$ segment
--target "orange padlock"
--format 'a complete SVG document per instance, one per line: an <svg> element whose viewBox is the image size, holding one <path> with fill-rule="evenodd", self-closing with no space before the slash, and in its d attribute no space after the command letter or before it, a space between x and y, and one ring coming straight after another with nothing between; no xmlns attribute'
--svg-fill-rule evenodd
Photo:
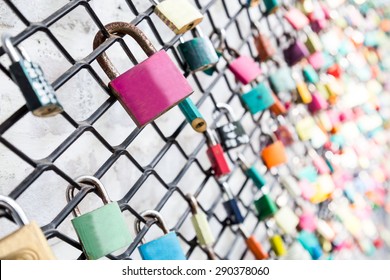
<svg viewBox="0 0 390 280"><path fill-rule="evenodd" d="M280 100L274 93L272 93L273 97L275 101L275 102L269 109L273 114L277 116L281 115L285 115L287 112L287 110L283 103Z"/></svg>
<svg viewBox="0 0 390 280"><path fill-rule="evenodd" d="M268 169L284 164L287 162L287 156L284 145L281 141L275 141L272 136L268 135L272 140L274 142L269 144L261 151L261 156L264 162Z"/></svg>
<svg viewBox="0 0 390 280"><path fill-rule="evenodd" d="M256 260L264 260L269 258L269 256L267 252L263 247L257 240L254 235L249 236L241 224L238 229L239 231L243 236L245 240L246 244L248 248L252 253L255 256Z"/></svg>

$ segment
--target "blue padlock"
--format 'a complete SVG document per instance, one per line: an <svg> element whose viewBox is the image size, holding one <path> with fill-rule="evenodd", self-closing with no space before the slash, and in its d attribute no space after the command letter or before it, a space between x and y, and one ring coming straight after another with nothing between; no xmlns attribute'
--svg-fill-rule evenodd
<svg viewBox="0 0 390 280"><path fill-rule="evenodd" d="M239 208L236 198L233 195L230 188L226 182L225 182L221 184L224 191L224 192L227 196L227 200L223 203L223 205L227 213L227 215L231 225L239 224L243 223L244 219Z"/></svg>
<svg viewBox="0 0 390 280"><path fill-rule="evenodd" d="M181 247L177 236L175 232L169 232L168 228L159 212L152 210L148 210L141 213L141 216L146 220L151 220L155 221L156 225L160 227L164 233L163 236L151 241L146 243L142 239L142 244L138 248L140 254L143 260L186 260L185 255ZM138 235L141 229L141 221L137 219L135 222L135 231Z"/></svg>

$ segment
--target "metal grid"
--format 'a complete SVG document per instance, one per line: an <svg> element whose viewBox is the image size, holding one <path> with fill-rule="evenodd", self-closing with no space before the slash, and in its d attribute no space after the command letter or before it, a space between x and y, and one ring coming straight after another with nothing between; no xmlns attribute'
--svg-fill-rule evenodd
<svg viewBox="0 0 390 280"><path fill-rule="evenodd" d="M152 175L166 189L166 193L156 206L155 210L160 210L167 204L176 205L178 197L185 200L186 188L179 188L180 181L186 174L192 165L196 165L205 176L194 195L198 196L203 192L207 192L207 183L211 180L215 180L210 169L204 169L198 159L199 153L203 152L206 142L204 138L193 151L188 154L177 140L180 133L189 125L184 121L177 127L171 135L166 136L156 122L150 124L164 143L163 147L147 165L143 165L137 161L127 149L142 131L136 127L120 145L113 146L94 128L94 124L103 117L116 100L112 95L104 103L84 121L76 121L66 111L62 113L62 117L75 129L46 159L34 160L0 135L0 142L24 161L35 169L7 195L17 200L44 172L52 171L80 190L71 202L60 211L51 222L41 228L48 239L57 238L79 250L81 254L79 259L85 258L78 241L62 233L58 228L61 224L71 213L73 208L80 203L89 191L88 187L80 188L73 180L74 176L65 172L56 166L55 162L64 153L85 133L90 132L112 154L93 175L100 178L106 174L122 156L132 163L142 174L136 182L118 202L122 210L142 220L139 214L131 205L130 200L138 192L142 192L142 185ZM58 41L49 28L78 7L83 7L96 25L104 34L108 35L103 24L87 0L77 0L71 1L40 22L31 22L23 15L23 11L17 7L9 0L3 0L27 28L14 37L13 44L18 45L37 32L44 32L72 66L55 80L52 84L56 91L63 86L82 69L86 69L106 93L110 95L107 85L91 65L101 53L110 48L117 41L133 63L138 63L123 39L109 39L101 46L81 60L74 59L64 46ZM276 21L271 23L264 14L264 6L260 6L249 10L243 5L245 1L241 0L241 8L233 12L229 8L233 0L221 0L228 21L225 26L218 26L217 21L210 9L220 0L194 0L193 2L205 15L211 26L212 30L222 27L227 30L237 32L241 40L238 50L246 48L252 56L256 56L252 44L252 30L241 28L243 17L250 24L266 19L271 34L276 37L283 33L289 27L284 24L280 14L273 16ZM185 73L186 77L191 75L197 86L195 90L201 92L201 96L196 105L201 108L206 100L210 99L215 106L217 102L213 95L218 94L229 94L229 103L235 99L239 93L239 88L232 80L226 70L226 65L219 66L220 71L212 76L212 82L205 88L198 78L198 74ZM153 11L152 5L146 10L140 11L137 7L136 1L125 0L135 18L130 22L136 25L146 22L154 34L157 41L176 58L178 64L185 69L175 47L180 36L176 36L171 40L165 41L160 35L152 17ZM155 168L173 145L179 151L186 161L174 179L169 182L165 181ZM217 252L217 256L222 259L228 259L231 255L235 245L242 237L233 229L229 226L229 219L221 219L215 212L222 200L221 195L213 202L211 207L207 209L200 205L210 219L215 219L221 228L216 237L216 247L224 232L230 230L236 235L232 244L224 244L228 249L224 255ZM240 119L251 117L253 127L252 131L247 131L252 141L241 151L258 158L259 150L258 144L255 139L261 132L263 113L258 119L254 119L246 110ZM189 247L186 254L189 259L198 246L195 238L187 239L180 232L181 227L190 214L188 207L172 230L177 230L179 238ZM136 237L133 242L126 251L118 255L108 255L108 259L131 259L133 252L152 225L148 223ZM28 111L27 106L22 106L11 115L7 120L0 124L0 134L2 135L26 115ZM247 178L237 192L237 197L242 207L244 216L255 215L253 207L241 199L241 195L245 189L253 191L253 185ZM224 93L216 92L215 87L217 83L225 83L229 90ZM275 178L271 184L275 191L281 193ZM8 70L0 63L0 68L4 74L10 76ZM236 163L231 162L233 173L239 169ZM240 258L247 258L247 250L243 249ZM252 231L257 232L261 224L257 222ZM0 56L4 55L4 50L0 48ZM216 123L209 123L210 128ZM234 156L228 155L233 160Z"/></svg>

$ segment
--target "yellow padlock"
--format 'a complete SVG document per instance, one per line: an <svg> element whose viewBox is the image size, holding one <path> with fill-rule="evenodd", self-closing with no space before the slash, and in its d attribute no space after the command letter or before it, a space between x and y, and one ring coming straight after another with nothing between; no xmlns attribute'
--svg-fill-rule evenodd
<svg viewBox="0 0 390 280"><path fill-rule="evenodd" d="M312 101L312 96L310 91L306 83L302 81L296 85L297 91L302 102L302 103L307 104L311 103Z"/></svg>
<svg viewBox="0 0 390 280"><path fill-rule="evenodd" d="M25 214L18 204L14 200L9 197L0 195L0 207L5 209L11 213L15 222L22 227L21 228L0 240L0 260L51 260L55 259L54 255L51 250L43 233L39 226L34 222L29 222Z"/></svg>

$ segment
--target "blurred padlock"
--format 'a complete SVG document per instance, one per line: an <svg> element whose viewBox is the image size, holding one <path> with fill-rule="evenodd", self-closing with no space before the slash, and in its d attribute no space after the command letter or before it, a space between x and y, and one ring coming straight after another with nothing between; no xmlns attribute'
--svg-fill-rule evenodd
<svg viewBox="0 0 390 280"><path fill-rule="evenodd" d="M269 88L264 84L266 83L259 83L259 84L249 91L241 95L241 98L245 106L250 112L253 115L259 112L261 112L267 109L272 106L275 102L272 93Z"/></svg>
<svg viewBox="0 0 390 280"><path fill-rule="evenodd" d="M234 196L232 192L230 187L227 182L223 182L221 185L222 190L225 196L226 197L224 203L223 201L223 205L227 213L227 216L229 221L231 225L242 224L244 220L244 218L241 213L237 200Z"/></svg>
<svg viewBox="0 0 390 280"><path fill-rule="evenodd" d="M264 147L261 152L261 156L266 166L270 169L274 167L278 166L287 162L287 156L283 143L270 135L266 135L264 134L261 136L266 136L267 140L268 139ZM262 143L264 144L263 140Z"/></svg>
<svg viewBox="0 0 390 280"><path fill-rule="evenodd" d="M276 223L281 230L286 234L291 235L295 233L296 233L296 229L299 223L299 219L295 213L293 212L291 208L287 206L283 206L275 213L274 218Z"/></svg>
<svg viewBox="0 0 390 280"><path fill-rule="evenodd" d="M239 232L243 237L248 248L252 253L255 256L256 260L264 260L269 258L269 256L267 252L263 247L257 240L254 235L249 235L241 224L238 229Z"/></svg>
<svg viewBox="0 0 390 280"><path fill-rule="evenodd" d="M255 31L254 39L254 43L257 50L260 61L264 62L270 59L275 55L276 51L276 50L271 41L269 37L261 32L260 31L260 27L259 29L258 25L252 23L252 27Z"/></svg>
<svg viewBox="0 0 390 280"><path fill-rule="evenodd" d="M254 165L250 166L249 166L244 157L242 154L238 154L237 158L240 166L244 172L246 176L250 178L253 182L255 186L259 189L266 185L266 179L262 176L258 170Z"/></svg>
<svg viewBox="0 0 390 280"><path fill-rule="evenodd" d="M256 208L259 221L262 221L275 215L275 214L278 210L278 208L274 201L268 194L264 194L258 199L254 201L255 208Z"/></svg>
<svg viewBox="0 0 390 280"><path fill-rule="evenodd" d="M218 178L226 175L230 173L231 171L223 150L222 146L217 141L215 137L212 132L213 131L207 130L204 133L204 134L206 138L208 148L206 153L210 161L212 170L214 171L214 175Z"/></svg>

